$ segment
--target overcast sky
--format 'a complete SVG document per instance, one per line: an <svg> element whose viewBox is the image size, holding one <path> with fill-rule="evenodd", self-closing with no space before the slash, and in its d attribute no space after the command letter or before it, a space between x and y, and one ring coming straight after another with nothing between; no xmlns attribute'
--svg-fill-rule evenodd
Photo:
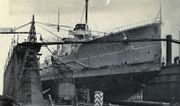
<svg viewBox="0 0 180 106"><path fill-rule="evenodd" d="M12 27L21 25L31 21L32 14L35 14L36 18L36 21L53 23L57 23L57 13L58 7L60 10L60 24L72 26L80 22L83 11L84 5L84 0L8 0L0 0L0 27ZM141 21L152 19L156 17L159 11L159 0L111 0L107 5L108 0L89 0L89 24L92 29L102 31L108 31L116 27ZM163 36L167 34L172 34L174 38L178 39L179 37L178 31L180 30L180 0L162 0L163 26L163 30L162 34ZM0 35L0 51L1 55L0 62L0 94L2 91L2 78L4 70L4 66L11 40L13 36L4 35ZM178 50L176 47L174 50L174 55L178 55ZM37 31L40 31L37 27ZM49 35L44 37L50 37ZM38 32L43 33L44 32ZM61 33L58 34L61 35Z"/></svg>

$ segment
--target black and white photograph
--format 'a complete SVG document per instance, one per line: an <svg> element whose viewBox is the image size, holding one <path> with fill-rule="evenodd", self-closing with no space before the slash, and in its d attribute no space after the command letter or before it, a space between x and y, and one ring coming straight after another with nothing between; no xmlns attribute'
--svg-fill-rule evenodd
<svg viewBox="0 0 180 106"><path fill-rule="evenodd" d="M180 106L180 0L0 0L0 91L0 106Z"/></svg>

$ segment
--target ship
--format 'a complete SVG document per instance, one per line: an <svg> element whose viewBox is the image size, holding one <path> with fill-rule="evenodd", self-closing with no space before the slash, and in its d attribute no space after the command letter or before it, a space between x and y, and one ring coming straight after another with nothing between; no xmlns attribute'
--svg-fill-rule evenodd
<svg viewBox="0 0 180 106"><path fill-rule="evenodd" d="M64 38L59 41L47 42L41 38L41 42L37 42L37 39L35 27L36 22L33 16L29 33L27 32L28 36L27 41L20 43L14 42L5 67L4 78L4 84L3 95L12 97L20 106L43 106L47 105L68 106L109 106L112 104L127 106L163 106L173 104L179 104L180 100L179 85L179 73L180 66L179 61L179 57L174 57L174 64L172 61L172 43L180 44L180 40L174 40L170 34L165 38L161 38L161 26L162 22L161 18L137 24L132 24L112 32L103 34L103 36L96 35L89 29L88 22L88 0L85 0L85 6L86 10L85 17L85 23L80 23L75 25L75 28L69 31L70 38ZM47 45L57 45L57 49L51 54L50 59L45 60L44 64L39 64L39 59L41 54L39 54L40 49L44 46L48 48ZM162 58L162 51L161 42L166 42L166 62ZM12 31L11 33L16 33L20 34L26 32L16 32ZM58 32L60 28L59 23L57 26ZM9 34L9 32L3 32L3 34Z"/></svg>

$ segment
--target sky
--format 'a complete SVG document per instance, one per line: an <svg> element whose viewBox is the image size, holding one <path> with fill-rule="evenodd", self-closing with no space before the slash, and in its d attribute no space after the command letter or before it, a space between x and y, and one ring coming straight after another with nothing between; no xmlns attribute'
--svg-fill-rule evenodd
<svg viewBox="0 0 180 106"><path fill-rule="evenodd" d="M60 24L65 25L73 26L77 23L82 22L81 19L84 7L84 0L0 0L0 28L7 27L17 27L26 23L30 22L33 14L35 15L35 20L40 22L44 22L57 24L57 12L59 7L60 13ZM155 18L158 15L159 9L160 0L102 0L89 0L89 25L91 29L99 31L105 31L103 32L109 31L116 27L134 23ZM172 34L174 39L179 39L180 21L180 0L161 0L162 6L162 19L163 23L162 28L162 37L168 34ZM2 93L3 85L3 77L4 67L7 56L9 49L11 43L12 35L0 35L0 51L1 55L0 62L0 94ZM48 39L52 36L38 27L36 27L38 33L41 33L44 39ZM173 53L174 56L178 55L179 51L177 46L174 46ZM64 36L65 32L61 32L57 33L55 29L49 29L57 34L62 37ZM28 36L22 34L20 37L22 41ZM25 31L29 30L29 26L26 28L20 31Z"/></svg>

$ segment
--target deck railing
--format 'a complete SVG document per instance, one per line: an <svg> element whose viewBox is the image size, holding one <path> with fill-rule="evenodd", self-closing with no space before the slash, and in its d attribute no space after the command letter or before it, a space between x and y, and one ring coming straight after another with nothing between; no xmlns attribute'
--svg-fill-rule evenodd
<svg viewBox="0 0 180 106"><path fill-rule="evenodd" d="M114 28L111 32L113 33L120 32L130 29L139 27L152 24L159 23L160 23L160 20L158 19L150 19L152 20L147 20L139 22L138 22L131 24L125 25L118 27Z"/></svg>
<svg viewBox="0 0 180 106"><path fill-rule="evenodd" d="M93 34L97 36L96 38L102 37L110 34L121 32L131 29L141 27L147 25L156 24L160 23L161 20L159 19L153 19L149 20L146 20L134 23L121 26L114 28L109 31L102 33L104 32L93 32Z"/></svg>

